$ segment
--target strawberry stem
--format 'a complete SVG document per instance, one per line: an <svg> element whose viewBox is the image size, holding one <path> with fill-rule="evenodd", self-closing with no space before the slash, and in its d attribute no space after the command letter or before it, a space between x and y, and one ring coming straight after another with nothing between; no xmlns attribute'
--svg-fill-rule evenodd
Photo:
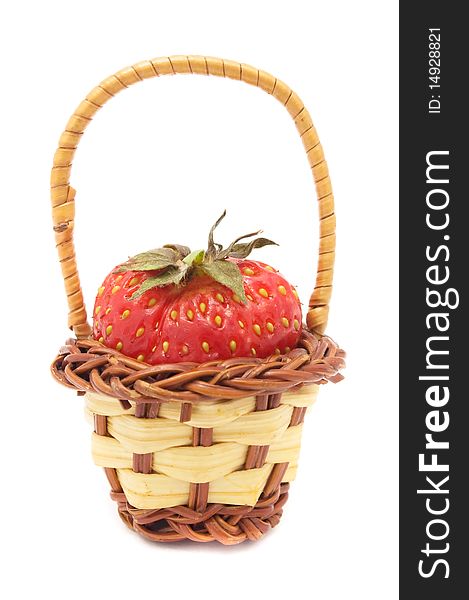
<svg viewBox="0 0 469 600"><path fill-rule="evenodd" d="M183 260L184 263L190 266L195 265L199 265L203 263L205 258L206 252L203 250L195 250L189 253Z"/></svg>

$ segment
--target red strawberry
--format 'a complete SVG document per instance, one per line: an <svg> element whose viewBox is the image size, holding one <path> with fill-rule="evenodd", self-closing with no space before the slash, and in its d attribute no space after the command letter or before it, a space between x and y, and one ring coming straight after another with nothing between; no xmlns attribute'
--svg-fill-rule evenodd
<svg viewBox="0 0 469 600"><path fill-rule="evenodd" d="M198 362L244 356L255 356L263 358L275 353L284 353L297 344L301 331L301 308L295 289L273 268L260 262L244 259L252 249L274 243L264 238L257 238L248 243L240 243L241 239L257 234L240 237L225 250L213 241L213 231L225 214L224 212L210 232L208 250L191 252L184 246L170 245L138 255L115 269L108 275L99 289L95 304L93 336L107 346L116 349L126 355L150 364L169 363L184 361Z"/></svg>

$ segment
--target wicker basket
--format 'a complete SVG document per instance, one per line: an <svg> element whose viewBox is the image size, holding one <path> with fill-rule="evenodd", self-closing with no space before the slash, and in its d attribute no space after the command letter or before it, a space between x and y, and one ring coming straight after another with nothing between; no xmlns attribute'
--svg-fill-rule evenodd
<svg viewBox="0 0 469 600"><path fill-rule="evenodd" d="M85 396L87 413L93 421L92 450L95 463L104 468L120 515L126 524L150 540L166 542L188 539L200 542L217 541L227 545L258 539L279 521L288 493L289 482L295 478L305 411L315 402L319 384L342 379L339 371L344 365L344 353L324 335L332 286L335 239L335 221L333 197L324 155L309 114L300 99L286 84L265 72L233 61L197 56L178 56L141 62L112 75L91 91L69 120L54 157L51 182L54 230L69 308L69 326L77 337L67 341L52 365L52 373L58 381ZM281 102L293 118L304 145L316 184L320 219L320 245L317 279L299 346L286 354L265 359L239 358L202 364L186 363L152 366L134 360L91 339L76 263L73 239L75 190L68 184L74 153L84 131L99 108L120 91L146 78L183 73L229 77L260 88Z"/></svg>

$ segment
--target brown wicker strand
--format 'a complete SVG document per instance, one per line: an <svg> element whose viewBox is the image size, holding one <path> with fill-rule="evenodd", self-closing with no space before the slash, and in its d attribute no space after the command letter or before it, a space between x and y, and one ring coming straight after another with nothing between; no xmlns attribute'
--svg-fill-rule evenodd
<svg viewBox="0 0 469 600"><path fill-rule="evenodd" d="M278 484L271 494L260 499L254 507L246 506L231 506L216 504L210 504L200 511L194 510L184 506L165 509L146 511L132 508L126 501L124 494L112 492L111 496L118 504L119 513L124 523L151 541L166 542L181 541L185 539L201 542L207 542L216 541L225 545L231 545L241 543L247 539L256 540L263 536L266 532L277 525L283 512L283 507L288 497L289 484ZM276 480L280 473L278 469Z"/></svg>
<svg viewBox="0 0 469 600"><path fill-rule="evenodd" d="M198 512L203 512L207 506L209 487L209 483L191 483L190 485L188 506ZM208 447L212 445L213 441L213 428L203 428L193 427L193 446L201 446Z"/></svg>

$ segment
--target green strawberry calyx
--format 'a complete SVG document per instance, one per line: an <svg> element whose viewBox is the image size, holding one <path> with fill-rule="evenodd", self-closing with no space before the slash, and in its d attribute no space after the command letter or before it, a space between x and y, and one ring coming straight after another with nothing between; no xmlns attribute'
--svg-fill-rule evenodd
<svg viewBox="0 0 469 600"><path fill-rule="evenodd" d="M269 239L261 237L254 237L262 232L258 231L238 237L226 249L214 241L214 231L226 215L226 209L210 229L207 249L191 251L189 247L176 244L167 244L161 248L153 249L130 258L116 269L116 274L128 271L158 271L155 275L149 276L133 294L131 299L136 299L147 291L156 287L163 287L171 284L182 285L190 278L199 274L203 274L232 290L243 303L247 302L243 284L243 277L237 264L226 259L231 258L245 259L254 249L277 244ZM249 238L254 238L247 242L241 241Z"/></svg>

